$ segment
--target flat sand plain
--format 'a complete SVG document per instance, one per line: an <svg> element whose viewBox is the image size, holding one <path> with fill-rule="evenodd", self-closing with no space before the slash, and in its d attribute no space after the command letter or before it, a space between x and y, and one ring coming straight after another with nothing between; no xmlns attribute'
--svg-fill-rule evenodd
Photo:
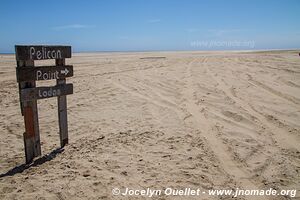
<svg viewBox="0 0 300 200"><path fill-rule="evenodd" d="M134 189L148 188L157 189L171 188L228 189L242 188L247 189L296 189L298 193L293 199L300 199L300 58L297 51L235 52L223 52L157 52L135 53L76 53L65 63L74 65L74 76L66 81L74 84L74 94L68 96L69 143L63 150L52 151L59 147L57 104L57 98L51 98L38 101L40 131L43 157L37 160L30 166L21 165L25 162L23 140L24 122L20 112L18 92L15 71L16 64L14 55L0 55L0 199L232 199L228 196L192 196L186 197L158 196L150 198L145 196L133 197L112 196L111 190L116 187L122 190L127 187ZM54 85L55 81L40 81L37 85ZM290 199L284 196L262 197L262 199ZM39 61L37 65L54 64L53 61ZM248 197L242 196L235 199L260 199L257 197Z"/></svg>

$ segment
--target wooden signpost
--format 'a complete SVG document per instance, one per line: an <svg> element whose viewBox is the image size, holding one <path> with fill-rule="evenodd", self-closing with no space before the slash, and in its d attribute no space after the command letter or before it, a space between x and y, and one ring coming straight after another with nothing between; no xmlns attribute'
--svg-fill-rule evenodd
<svg viewBox="0 0 300 200"><path fill-rule="evenodd" d="M23 46L17 45L15 47L17 64L16 73L19 86L19 92L21 111L24 118L25 125L24 142L26 159L26 163L30 163L33 159L33 158L41 155L41 151L37 104L37 100L52 97L57 97L58 103L58 110L59 126L60 140L61 148L68 143L68 134L67 111L67 104L66 95L73 94L73 84L66 84L66 77L73 77L73 66L69 65L65 65L65 58L71 58L71 46ZM34 67L34 60L44 60L47 59L55 59L56 65L54 66L44 66ZM56 85L51 87L36 87L36 81L46 80L50 80L52 79L56 79Z"/></svg>

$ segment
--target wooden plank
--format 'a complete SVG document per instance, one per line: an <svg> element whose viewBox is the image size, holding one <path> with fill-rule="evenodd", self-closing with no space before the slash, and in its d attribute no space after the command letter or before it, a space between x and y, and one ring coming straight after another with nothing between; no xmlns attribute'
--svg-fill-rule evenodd
<svg viewBox="0 0 300 200"><path fill-rule="evenodd" d="M33 159L33 158L41 155L40 137L39 132L38 113L37 106L37 102L34 98L32 101L22 102L21 107L22 113L24 117L25 129L25 131L23 135L24 139L25 153L26 159L26 163L30 163ZM26 89L30 89L35 88L36 84L35 85L35 81L31 81L27 82L23 82L18 85L21 90ZM34 64L33 60L30 60L26 61L17 61L17 68L25 68L28 66L34 66ZM21 97L21 92L20 94L20 99Z"/></svg>
<svg viewBox="0 0 300 200"><path fill-rule="evenodd" d="M27 137L26 134L28 133L24 132L23 136L24 144L25 153L26 163L28 164L32 162L34 158L35 157L39 155L35 155L35 152L34 147L36 146L35 142L35 138L33 137Z"/></svg>
<svg viewBox="0 0 300 200"><path fill-rule="evenodd" d="M47 66L31 67L21 68L17 68L17 82L28 81L38 80L37 81L43 80L60 79L73 76L73 66L71 65L68 65L64 66Z"/></svg>
<svg viewBox="0 0 300 200"><path fill-rule="evenodd" d="M63 85L58 85L50 87L41 87L22 89L21 92L21 101L25 102L28 101L39 99L42 99L54 97L66 95L73 94L73 84L61 84Z"/></svg>
<svg viewBox="0 0 300 200"><path fill-rule="evenodd" d="M27 138L30 138L35 136L34 129L35 129L34 126L34 122L35 121L31 120L34 116L33 109L30 108L32 107L26 106L24 108L24 118L26 133L28 133L24 136Z"/></svg>
<svg viewBox="0 0 300 200"><path fill-rule="evenodd" d="M56 59L71 58L71 46L50 46L32 45L28 46L22 45L16 45L15 48L16 56L16 60L39 60L52 59Z"/></svg>
<svg viewBox="0 0 300 200"><path fill-rule="evenodd" d="M58 113L59 123L60 141L61 147L64 147L67 143L68 145L68 128L67 109L67 101L66 96L58 96L57 100L58 104ZM65 59L57 59L56 61L56 65L59 66L65 66ZM64 78L60 79L57 79L57 85L65 85L66 83L66 79Z"/></svg>
<svg viewBox="0 0 300 200"><path fill-rule="evenodd" d="M24 115L24 110L23 107L24 109L23 102L21 100L21 92L22 88L25 88L26 83L24 82L19 82L18 86L19 88L19 98L21 113L23 117Z"/></svg>

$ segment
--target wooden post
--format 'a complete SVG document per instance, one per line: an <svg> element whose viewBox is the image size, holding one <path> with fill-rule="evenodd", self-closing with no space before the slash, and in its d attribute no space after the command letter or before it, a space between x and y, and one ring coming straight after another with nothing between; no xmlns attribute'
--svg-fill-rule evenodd
<svg viewBox="0 0 300 200"><path fill-rule="evenodd" d="M21 103L21 108L22 114L24 117L25 127L25 131L23 135L24 139L25 153L26 159L26 163L30 163L33 159L33 158L41 155L40 137L39 132L38 114L37 105L37 101L38 100L34 99L33 100L27 101ZM18 61L17 62L17 67L33 67L34 65L34 61L32 60L20 60ZM26 81L28 82L23 82L19 83L19 87L21 91L21 89L29 88L33 88L37 87L35 81Z"/></svg>
<svg viewBox="0 0 300 200"><path fill-rule="evenodd" d="M67 100L65 95L61 96L59 96L57 97L58 103L58 111L59 127L60 141L61 147L64 147L67 143L68 145L68 129L67 110ZM65 64L65 59L56 59L56 66L64 66ZM65 78L61 78L56 80L57 85L64 85L66 84L66 80Z"/></svg>

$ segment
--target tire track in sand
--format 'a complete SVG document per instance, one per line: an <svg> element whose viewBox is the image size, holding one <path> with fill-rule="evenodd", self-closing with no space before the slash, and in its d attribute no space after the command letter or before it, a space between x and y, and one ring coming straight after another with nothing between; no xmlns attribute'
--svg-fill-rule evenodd
<svg viewBox="0 0 300 200"><path fill-rule="evenodd" d="M175 112L180 119L185 120L185 119L190 117L190 115L186 115L184 111L184 109L182 109L178 106L172 101L166 97L162 99L157 100L156 98L147 96L138 92L135 90L122 84L115 80L111 80L110 78L110 82L118 88L119 88L129 93L133 96L137 97L144 100L149 103L150 103L159 107L166 108ZM218 196L210 196L210 199L219 199ZM163 95L160 95L156 97L160 97L159 98ZM160 118L159 114L158 117L159 118ZM207 145L208 147L210 146L208 145Z"/></svg>
<svg viewBox="0 0 300 200"><path fill-rule="evenodd" d="M284 94L274 89L259 81L253 79L253 77L249 74L247 72L247 77L248 75L249 79L248 81L257 87L259 87L272 94L283 99L288 101L289 103L291 102L295 104L300 105L300 99L297 98L286 94Z"/></svg>
<svg viewBox="0 0 300 200"><path fill-rule="evenodd" d="M282 147L288 149L291 147L300 151L300 142L299 138L294 135L288 133L286 134L281 134L287 132L280 128L275 126L269 122L267 120L263 115L258 112L248 103L233 95L232 94L230 86L228 89L224 84L223 84L221 79L220 79L215 75L212 72L207 66L206 70L208 73L212 78L212 79L218 83L218 89L222 90L225 94L228 97L235 101L236 105L240 107L259 120L261 124L263 124L272 134L272 138Z"/></svg>
<svg viewBox="0 0 300 200"><path fill-rule="evenodd" d="M184 91L184 95L186 98L186 103L187 101L186 107L188 111L192 116L195 125L201 132L202 136L204 136L209 145L222 166L225 172L232 176L236 182L240 184L243 189L260 189L251 179L251 174L247 171L242 168L244 166L239 166L236 162L227 151L228 148L226 146L215 132L213 128L214 126L205 116L201 111L201 110L206 108L200 106L195 103L194 92L195 91L192 78L191 66L193 62L190 62L187 67L186 84L186 88ZM245 196L246 199L260 199L260 198L256 196ZM265 199L265 197L261 198L261 199Z"/></svg>
<svg viewBox="0 0 300 200"><path fill-rule="evenodd" d="M204 115L200 110L199 106L195 104L192 100L194 99L193 94L194 90L193 89L191 70L190 69L192 62L188 63L188 74L187 78L188 82L186 92L183 94L185 99L186 107L182 108L178 105L173 102L166 97L162 99L158 100L157 99L140 93L133 89L129 88L121 83L115 80L110 80L112 84L121 89L124 90L132 95L151 103L157 106L167 108L174 111L181 118L185 121L185 118L191 119L195 122L193 124L196 128L196 129L201 131L201 136L205 138L208 143L208 145L220 163L220 168L224 170L230 177L244 189L259 189L259 187L251 181L251 174L245 170L241 169L243 166L238 164L231 156L227 151L226 145L222 143L221 139L219 139L217 134L213 128L214 126ZM246 196L245 199L260 199L259 197L255 196ZM186 118L185 110L189 115ZM160 97L162 95L154 95Z"/></svg>

